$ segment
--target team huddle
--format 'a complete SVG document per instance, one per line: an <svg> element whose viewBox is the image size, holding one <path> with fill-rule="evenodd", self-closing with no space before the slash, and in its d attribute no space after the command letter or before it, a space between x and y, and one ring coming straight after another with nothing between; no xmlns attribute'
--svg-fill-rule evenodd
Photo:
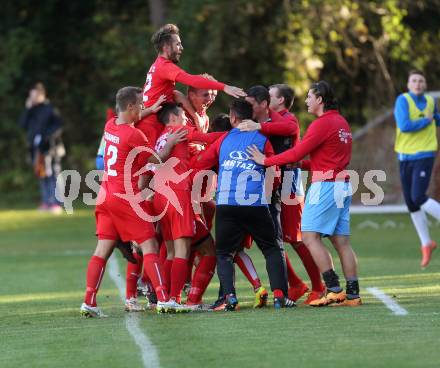
<svg viewBox="0 0 440 368"><path fill-rule="evenodd" d="M127 263L125 311L131 312L142 311L145 307L138 302L139 288L147 295L149 306L161 313L200 311L233 311L239 309L239 300L235 289L234 264L238 266L250 283L255 295L254 308L262 308L268 304L269 294L261 282L252 260L246 251L255 242L264 257L275 308L292 308L305 295L304 304L312 306L360 306L357 260L350 244L350 215L351 189L349 177L345 170L350 161L352 139L349 125L339 113L337 103L330 86L325 80L311 85L306 101L308 111L317 117L300 141L299 123L290 110L294 97L293 89L284 84L275 84L267 88L258 84L246 90L219 82L209 75L190 75L177 66L183 50L178 28L170 23L159 29L151 39L159 55L148 71L144 88L123 87L116 93L116 115L107 121L104 131L104 174L95 212L98 243L87 269L85 298L79 312L86 317L105 317L104 313L97 307L97 295L108 258L118 244L134 244ZM220 114L211 123L206 110L215 102L217 91L223 91L234 98L227 114ZM284 242L291 244L304 266L311 281L311 289L295 272L284 248ZM346 282L346 291L341 287L330 253L322 241L322 237L329 237L340 258ZM203 296L216 271L220 282L218 300L210 305L203 304ZM305 197L302 186L301 170L311 171L311 185ZM176 81L188 86L187 95L175 90ZM215 220L215 238L211 235Z"/></svg>

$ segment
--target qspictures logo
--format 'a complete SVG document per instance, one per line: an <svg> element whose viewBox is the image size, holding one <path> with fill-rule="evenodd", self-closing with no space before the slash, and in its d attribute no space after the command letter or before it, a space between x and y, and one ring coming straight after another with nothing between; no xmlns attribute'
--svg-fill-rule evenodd
<svg viewBox="0 0 440 368"><path fill-rule="evenodd" d="M193 172L191 169L181 173L176 172L176 167L181 163L178 158L172 157L163 162L154 150L144 147L138 147L131 150L125 162L123 173L116 173L123 176L124 193L107 193L105 182L111 180L115 177L101 170L91 170L84 178L86 186L92 191L82 193L82 200L86 205L95 206L103 203L108 195L113 195L128 203L138 216L146 221L155 222L161 219L170 205L174 207L179 213L183 214L181 200L171 186L188 179ZM261 171L254 170L255 165L243 151L232 151L229 155L229 160L224 161L225 169L236 167L240 168L240 180L236 180L236 185L241 185L240 189L230 186L227 190L234 191L237 202L247 205L251 205L264 196L263 203L270 204L271 196L261 193L249 195L246 189L248 184L256 179L264 181L264 188L273 188L275 181L279 182L279 177L270 170L266 170L266 174L262 176ZM384 192L378 183L386 181L386 173L381 170L371 170L365 173L362 178L354 170L347 170L336 175L336 181L345 181L350 177L350 189L342 189L336 184L334 198L337 206L343 206L344 198L352 195L358 190L361 179L365 187L369 192L361 193L361 202L365 205L377 205L383 202ZM332 171L310 173L299 170L286 170L283 175L279 189L281 194L281 201L287 205L296 205L302 200L303 193L299 188L296 194L297 182L304 182L307 175L324 178L333 177ZM212 200L215 190L217 173L211 170L201 170L191 177L191 201L195 213L200 215L202 203ZM77 170L65 170L57 176L56 197L63 205L68 214L73 214L73 202L80 197L81 176ZM146 165L136 172L132 173L133 166L138 155L144 151L156 157L159 163ZM159 213L150 213L146 210L152 206L145 206L145 201L151 201L156 193L166 198L166 207ZM133 186L132 177L137 178L146 175L153 176L150 184L141 190ZM314 201L319 202L320 184L315 182L314 189Z"/></svg>

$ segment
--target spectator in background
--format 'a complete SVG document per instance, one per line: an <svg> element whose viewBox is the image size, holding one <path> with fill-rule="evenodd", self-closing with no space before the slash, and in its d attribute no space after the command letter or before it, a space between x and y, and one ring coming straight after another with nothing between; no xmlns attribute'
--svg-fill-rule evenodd
<svg viewBox="0 0 440 368"><path fill-rule="evenodd" d="M395 103L394 114L396 122L396 133L395 150L398 156L400 171L400 175L404 197L412 220L420 239L422 258L420 264L422 268L426 267L431 259L432 252L437 246L436 242L431 239L429 232L426 212L440 221L440 203L426 195L438 146L437 137L437 128L440 124L440 115L436 107L434 99L430 96L425 94L426 86L426 80L423 72L414 69L409 73L407 87L409 91L398 96Z"/></svg>
<svg viewBox="0 0 440 368"><path fill-rule="evenodd" d="M35 174L40 180L41 202L39 209L45 211L49 211L53 213L61 213L62 209L55 197L56 179L61 170L61 160L65 153L64 146L61 139L62 127L62 121L58 113L46 97L46 89L42 83L37 83L29 90L29 95L26 101L26 110L22 113L19 123L27 132L27 138L30 151L31 160Z"/></svg>

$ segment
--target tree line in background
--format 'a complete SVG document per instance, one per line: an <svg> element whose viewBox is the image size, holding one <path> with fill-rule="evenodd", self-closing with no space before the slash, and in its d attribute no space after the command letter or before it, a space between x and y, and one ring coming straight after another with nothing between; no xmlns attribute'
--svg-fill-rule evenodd
<svg viewBox="0 0 440 368"><path fill-rule="evenodd" d="M285 82L295 88L297 96L294 109L305 128L312 118L305 112L304 97L310 82L325 78L333 85L341 103L343 112L354 127L362 125L394 102L395 96L405 88L408 69L419 68L426 72L429 86L440 88L440 57L439 38L440 0L355 0L318 1L314 0L103 0L74 1L48 0L38 3L28 0L2 2L2 20L0 24L0 92L1 128L0 153L1 191L24 190L29 185L32 173L25 163L26 145L23 132L18 128L17 120L23 108L29 87L36 81L45 82L51 102L59 109L64 120L64 138L68 153L64 167L84 171L92 169L95 155L104 123L106 109L117 89L125 85L143 85L146 71L156 56L149 39L157 26L165 22L176 23L180 29L185 49L181 62L182 67L193 74L208 72L219 80L245 88L258 84L268 85ZM229 99L221 94L212 109L214 113L226 110Z"/></svg>

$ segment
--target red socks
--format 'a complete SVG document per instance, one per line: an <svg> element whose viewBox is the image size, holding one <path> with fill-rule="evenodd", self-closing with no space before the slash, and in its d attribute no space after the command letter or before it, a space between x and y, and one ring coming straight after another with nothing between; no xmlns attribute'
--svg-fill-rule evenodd
<svg viewBox="0 0 440 368"><path fill-rule="evenodd" d="M216 265L216 256L203 256L200 261L195 271L192 283L190 292L188 296L188 304L200 304L202 296L206 289L214 274Z"/></svg>
<svg viewBox="0 0 440 368"><path fill-rule="evenodd" d="M168 293L170 292L171 282L171 271L173 262L172 258L171 260L166 259L163 263L163 269L164 281L165 287Z"/></svg>
<svg viewBox="0 0 440 368"><path fill-rule="evenodd" d="M238 266L249 281L252 285L255 290L261 287L261 283L254 265L251 259L244 251L241 251L234 256L234 261Z"/></svg>
<svg viewBox="0 0 440 368"><path fill-rule="evenodd" d="M160 250L159 252L160 262L163 267L163 265L167 257L167 249L164 241L163 240L160 244Z"/></svg>
<svg viewBox="0 0 440 368"><path fill-rule="evenodd" d="M127 261L126 278L126 299L135 298L137 297L137 282L142 270L142 257L133 251L133 256L137 261L137 265Z"/></svg>
<svg viewBox="0 0 440 368"><path fill-rule="evenodd" d="M316 264L313 259L311 254L307 247L302 243L294 248L298 255L301 259L304 266L308 274L311 281L313 291L324 292L324 286L321 280L321 276L318 268Z"/></svg>
<svg viewBox="0 0 440 368"><path fill-rule="evenodd" d="M171 276L170 298L175 298L177 302L181 302L180 301L181 292L185 284L188 271L188 260L182 258L174 257L173 262L172 260Z"/></svg>
<svg viewBox="0 0 440 368"><path fill-rule="evenodd" d="M302 279L301 280L295 272L291 264L286 251L285 252L285 256L287 271L288 282L290 287L297 287L303 284L304 283Z"/></svg>
<svg viewBox="0 0 440 368"><path fill-rule="evenodd" d="M143 256L143 265L149 279L150 279L157 296L158 300L162 302L164 301L168 301L169 297L167 292L165 288L164 279L160 263L159 262L159 255L150 253Z"/></svg>
<svg viewBox="0 0 440 368"><path fill-rule="evenodd" d="M186 283L191 283L192 277L192 273L195 257L196 259L197 251L193 250L191 250L190 255L188 261L188 272L186 278Z"/></svg>
<svg viewBox="0 0 440 368"><path fill-rule="evenodd" d="M88 264L86 279L86 291L84 301L88 306L96 307L96 295L99 289L102 279L105 270L106 260L100 257L96 256L92 256Z"/></svg>
<svg viewBox="0 0 440 368"><path fill-rule="evenodd" d="M273 292L274 299L275 298L283 298L284 296L284 294L282 290L278 289L274 289Z"/></svg>

